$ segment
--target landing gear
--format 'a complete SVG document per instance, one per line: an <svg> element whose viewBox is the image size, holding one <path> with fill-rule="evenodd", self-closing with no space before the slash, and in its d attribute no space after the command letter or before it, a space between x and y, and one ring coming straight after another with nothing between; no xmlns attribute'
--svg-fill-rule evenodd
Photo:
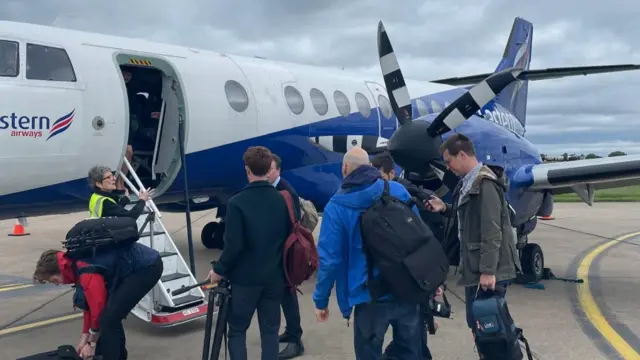
<svg viewBox="0 0 640 360"><path fill-rule="evenodd" d="M527 243L521 251L520 258L523 275L523 278L526 278L527 282L539 282L543 278L544 272L544 258L542 250L540 246L534 243Z"/></svg>
<svg viewBox="0 0 640 360"><path fill-rule="evenodd" d="M202 230L201 235L201 240L203 245L208 249L223 249L224 245L223 236L225 223L221 221L219 222L211 222L205 225Z"/></svg>

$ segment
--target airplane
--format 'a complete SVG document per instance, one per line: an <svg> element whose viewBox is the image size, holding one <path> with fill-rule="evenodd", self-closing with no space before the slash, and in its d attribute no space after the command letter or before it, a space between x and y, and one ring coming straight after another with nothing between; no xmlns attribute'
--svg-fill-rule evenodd
<svg viewBox="0 0 640 360"><path fill-rule="evenodd" d="M527 236L535 229L538 217L552 214L554 194L574 191L591 206L594 190L640 183L640 156L628 156L550 164L543 163L537 148L525 138L528 82L572 76L640 69L640 65L607 65L529 70L533 37L533 24L518 16L514 21L502 58L493 73L430 81L404 80L383 27L379 27L379 54L383 75L379 76L185 47L140 40L25 23L0 21L0 138L0 165L4 173L0 186L0 219L86 211L90 192L86 182L88 168L99 163L120 170L128 144L133 147L133 164L144 186L155 188L155 204L183 204L187 189L189 204L202 208L217 208L218 223L214 218L204 227L200 239L206 248L221 248L226 201L247 183L242 155L248 146L263 145L282 157L282 177L288 180L303 198L311 200L320 212L341 183L341 163L344 152L359 145L372 155L388 149L407 177L416 172L425 185L447 200L456 181L442 164L437 148L451 133L462 132L473 141L480 161L505 168L510 185L507 198L515 213L513 225L517 233L523 271L542 278L543 254L539 246L528 242ZM160 119L151 122L151 136L139 136L131 101L154 102ZM126 84L123 73L132 74Z"/></svg>

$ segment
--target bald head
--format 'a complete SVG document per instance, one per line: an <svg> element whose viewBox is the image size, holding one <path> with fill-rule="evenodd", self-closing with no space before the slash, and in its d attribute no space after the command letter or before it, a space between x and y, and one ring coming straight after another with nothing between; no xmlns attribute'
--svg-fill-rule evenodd
<svg viewBox="0 0 640 360"><path fill-rule="evenodd" d="M342 168L343 176L344 178L357 168L362 165L366 165L370 164L368 153L363 149L359 147L353 147L344 155Z"/></svg>

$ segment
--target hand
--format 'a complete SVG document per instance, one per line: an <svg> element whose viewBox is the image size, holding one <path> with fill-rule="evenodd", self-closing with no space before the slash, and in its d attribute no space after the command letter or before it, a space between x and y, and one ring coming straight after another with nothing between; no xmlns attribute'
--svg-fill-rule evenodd
<svg viewBox="0 0 640 360"><path fill-rule="evenodd" d="M436 296L439 296L443 294L443 290L442 287L438 287L436 291Z"/></svg>
<svg viewBox="0 0 640 360"><path fill-rule="evenodd" d="M208 279L212 284L217 283L221 280L223 279L223 277L217 274L216 274L214 270L210 270L210 271L207 277L207 281Z"/></svg>
<svg viewBox="0 0 640 360"><path fill-rule="evenodd" d="M496 279L494 275L485 274L481 274L479 282L480 283L480 287L484 290L495 290Z"/></svg>
<svg viewBox="0 0 640 360"><path fill-rule="evenodd" d="M129 192L127 188L125 188L124 191L126 197L128 197L129 196Z"/></svg>
<svg viewBox="0 0 640 360"><path fill-rule="evenodd" d="M160 118L160 112L152 112L151 114L151 118L158 119Z"/></svg>
<svg viewBox="0 0 640 360"><path fill-rule="evenodd" d="M436 196L432 195L431 195L429 199L424 202L425 208L427 210L433 212L443 212L446 208L446 206L443 201Z"/></svg>
<svg viewBox="0 0 640 360"><path fill-rule="evenodd" d="M152 195L154 190L153 190L150 188L148 188L148 189L140 191L139 195L139 199L146 201L150 200L149 199Z"/></svg>
<svg viewBox="0 0 640 360"><path fill-rule="evenodd" d="M84 360L91 359L94 357L95 353L95 347L90 346L88 343L82 348L82 349L79 355Z"/></svg>
<svg viewBox="0 0 640 360"><path fill-rule="evenodd" d="M79 342L76 348L77 353L80 354L81 351L84 346L88 343L89 335L88 333L83 333Z"/></svg>
<svg viewBox="0 0 640 360"><path fill-rule="evenodd" d="M329 312L328 308L324 309L315 309L315 313L317 321L320 322L325 322L328 320Z"/></svg>

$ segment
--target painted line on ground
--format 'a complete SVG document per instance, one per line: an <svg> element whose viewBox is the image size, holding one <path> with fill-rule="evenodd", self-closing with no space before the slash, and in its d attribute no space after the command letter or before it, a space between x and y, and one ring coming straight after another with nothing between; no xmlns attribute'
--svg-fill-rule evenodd
<svg viewBox="0 0 640 360"><path fill-rule="evenodd" d="M591 324L609 344L612 347L626 360L640 360L640 355L611 325L607 320L598 306L591 292L589 281L589 274L593 261L606 250L611 247L633 237L640 236L640 232L634 232L604 243L591 250L580 262L577 271L577 277L583 279L584 283L578 287L577 295L582 310Z"/></svg>
<svg viewBox="0 0 640 360"><path fill-rule="evenodd" d="M83 316L83 312L61 316L55 317L44 320L34 322L12 327L6 329L0 330L0 336L4 336L7 335L40 327L51 325L68 321L80 318Z"/></svg>

